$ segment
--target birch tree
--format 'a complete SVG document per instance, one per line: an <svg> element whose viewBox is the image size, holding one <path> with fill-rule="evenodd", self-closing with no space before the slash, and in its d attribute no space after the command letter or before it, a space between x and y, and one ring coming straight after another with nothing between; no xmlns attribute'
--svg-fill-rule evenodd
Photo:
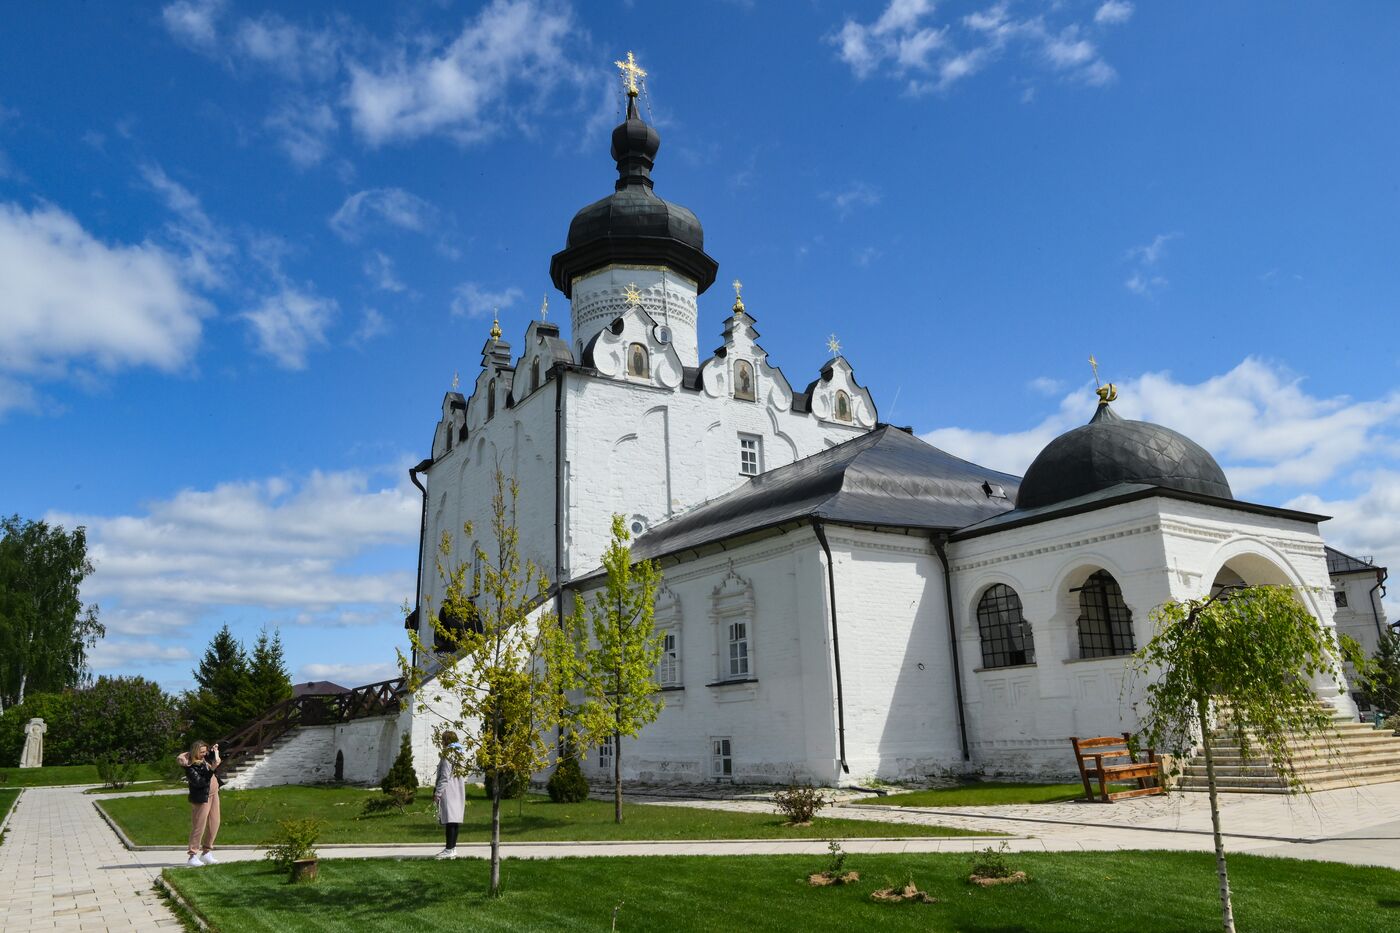
<svg viewBox="0 0 1400 933"><path fill-rule="evenodd" d="M661 574L653 561L631 562L628 531L622 515L613 515L612 538L602 560L607 580L589 605L576 593L574 614L565 626L572 650L564 655L574 664L570 679L578 685L584 699L573 709L569 724L580 746L598 745L600 740L611 740L613 754L615 823L623 822L621 778L623 736L636 738L643 727L655 721L662 707L655 671L664 646L654 626L655 596Z"/></svg>
<svg viewBox="0 0 1400 933"><path fill-rule="evenodd" d="M1330 632L1306 610L1293 588L1280 586L1227 586L1208 598L1166 603L1151 613L1157 634L1134 657L1134 674L1149 679L1139 713L1142 741L1182 758L1192 755L1199 741L1206 767L1223 928L1228 933L1235 930L1230 884L1222 835L1212 733L1217 727L1239 745L1243 758L1263 757L1293 789L1304 789L1294 764L1294 743L1331 734L1331 713L1315 694L1310 682L1320 675L1337 676L1336 647Z"/></svg>
<svg viewBox="0 0 1400 933"><path fill-rule="evenodd" d="M550 583L533 562L520 560L516 510L520 486L497 467L491 513L490 548L474 544L469 561L453 564L451 536L443 534L436 567L447 588L442 604L448 625L430 613L435 641L426 645L410 631L415 658L441 658L441 666L430 663L415 666L400 651L399 664L422 712L446 700L459 712L434 728L435 745L447 729L456 732L465 752L453 763L459 775L479 771L489 779L491 811L489 896L499 896L501 888L500 826L501 798L505 776L537 772L546 766L564 714L567 681L559 675L569 669L554 656L561 644L555 614L543 609ZM465 539L473 540L473 526L464 525Z"/></svg>

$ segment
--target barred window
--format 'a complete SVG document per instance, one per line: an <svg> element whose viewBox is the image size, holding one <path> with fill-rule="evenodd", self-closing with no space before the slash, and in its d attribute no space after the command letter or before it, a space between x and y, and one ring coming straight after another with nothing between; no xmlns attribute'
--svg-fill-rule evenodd
<svg viewBox="0 0 1400 933"><path fill-rule="evenodd" d="M986 590L978 604L977 615L980 630L983 664L983 668L995 668L1036 663L1031 627L1023 617L1021 600L1014 590L1003 584L995 584Z"/></svg>
<svg viewBox="0 0 1400 933"><path fill-rule="evenodd" d="M1119 584L1107 571L1100 570L1091 575L1079 590L1080 602L1080 615L1078 619L1078 630L1081 658L1092 658L1128 655L1135 651L1131 612L1124 602Z"/></svg>

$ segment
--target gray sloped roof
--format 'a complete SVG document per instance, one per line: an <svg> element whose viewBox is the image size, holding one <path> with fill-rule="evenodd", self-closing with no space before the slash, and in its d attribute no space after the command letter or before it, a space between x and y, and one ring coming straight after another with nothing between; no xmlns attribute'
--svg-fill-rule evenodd
<svg viewBox="0 0 1400 933"><path fill-rule="evenodd" d="M1372 562L1354 557L1329 546L1324 547L1329 576L1364 572L1373 574L1386 568L1379 568Z"/></svg>
<svg viewBox="0 0 1400 933"><path fill-rule="evenodd" d="M751 479L738 488L661 525L640 537L632 546L634 559L656 558L799 519L814 518L838 523L951 531L1012 509L1020 478L972 464L932 446L898 428L882 425L869 433ZM1006 499L990 495L983 483L1004 488Z"/></svg>

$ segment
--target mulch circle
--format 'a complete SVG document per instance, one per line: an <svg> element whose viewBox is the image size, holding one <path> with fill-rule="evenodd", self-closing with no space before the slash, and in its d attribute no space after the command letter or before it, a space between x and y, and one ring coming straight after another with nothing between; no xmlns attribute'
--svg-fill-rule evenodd
<svg viewBox="0 0 1400 933"><path fill-rule="evenodd" d="M1008 876L1000 877L986 877L978 875L972 875L968 878L970 883L983 887L989 887L999 885L1025 882L1028 878L1026 872L1019 870Z"/></svg>
<svg viewBox="0 0 1400 933"><path fill-rule="evenodd" d="M810 886L826 886L847 884L859 881L861 875L856 871L848 871L838 875L827 872L812 873L807 879Z"/></svg>
<svg viewBox="0 0 1400 933"><path fill-rule="evenodd" d="M909 882L901 888L886 888L875 891L870 895L873 901L884 903L922 903L927 904L940 903L939 899L932 896L925 892L918 889L913 883Z"/></svg>

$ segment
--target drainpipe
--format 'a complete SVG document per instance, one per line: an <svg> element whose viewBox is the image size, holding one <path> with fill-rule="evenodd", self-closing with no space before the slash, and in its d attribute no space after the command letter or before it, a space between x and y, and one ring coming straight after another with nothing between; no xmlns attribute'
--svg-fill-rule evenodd
<svg viewBox="0 0 1400 933"><path fill-rule="evenodd" d="M965 715L960 658L951 587L951 577L950 566L946 551L948 537L946 533L931 535L930 539L942 565L949 636L953 670L953 676L958 723L963 761L970 761L970 753Z"/></svg>
<svg viewBox="0 0 1400 933"><path fill-rule="evenodd" d="M420 628L422 620L421 606L422 570L424 550L424 542L426 534L426 519L428 504L428 498L426 488L418 481L418 473L424 473L434 462L429 457L408 470L411 482L420 490L422 501L420 524L420 536L415 583L415 607L414 611L418 616L418 621ZM412 663L416 669L416 647L413 651Z"/></svg>
<svg viewBox="0 0 1400 933"><path fill-rule="evenodd" d="M1376 597L1376 590L1381 590L1381 598L1385 595L1384 586L1388 578L1388 570L1384 568L1377 568L1377 583L1368 592L1378 635L1383 639L1385 626Z"/></svg>
<svg viewBox="0 0 1400 933"><path fill-rule="evenodd" d="M826 556L829 596L832 645L835 675L838 725L838 741L840 765L843 773L850 774L846 758L843 684L841 670L834 573L834 563L823 523L815 518L812 523L817 538Z"/></svg>
<svg viewBox="0 0 1400 933"><path fill-rule="evenodd" d="M563 553L563 493L564 489L563 456L563 387L566 371L564 367L556 367L555 372L556 391L555 396L555 494L554 513L555 535L555 555L554 584L556 588L556 619L562 626L564 617L564 590L562 577Z"/></svg>

